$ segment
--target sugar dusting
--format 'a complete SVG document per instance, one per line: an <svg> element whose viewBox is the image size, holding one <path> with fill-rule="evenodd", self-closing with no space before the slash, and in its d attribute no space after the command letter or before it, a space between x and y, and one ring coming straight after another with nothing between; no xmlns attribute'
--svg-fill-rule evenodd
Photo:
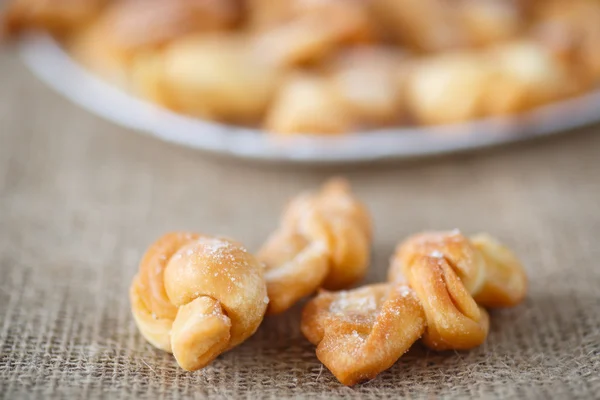
<svg viewBox="0 0 600 400"><path fill-rule="evenodd" d="M378 309L378 305L373 295L371 294L360 296L347 291L340 291L338 295L337 299L330 304L330 312L337 314L343 314L349 311L354 311L366 314L374 312Z"/></svg>
<svg viewBox="0 0 600 400"><path fill-rule="evenodd" d="M354 329L351 333L351 338L357 341L362 342L366 339Z"/></svg>
<svg viewBox="0 0 600 400"><path fill-rule="evenodd" d="M226 258L229 256L233 258L233 255L227 250L231 250L233 246L232 243L226 240L214 238L202 238L198 240L202 245L203 253L207 256L219 260Z"/></svg>
<svg viewBox="0 0 600 400"><path fill-rule="evenodd" d="M429 255L430 257L437 258L444 258L444 255L441 251L437 250L433 250Z"/></svg>
<svg viewBox="0 0 600 400"><path fill-rule="evenodd" d="M407 297L413 294L413 292L411 288L407 286L401 286L398 290L399 295L403 297Z"/></svg>
<svg viewBox="0 0 600 400"><path fill-rule="evenodd" d="M176 260L184 258L193 266L193 272L197 277L204 276L206 284L219 284L223 289L230 293L237 290L243 289L248 284L259 281L261 273L258 269L248 263L248 259L245 255L247 250L235 242L219 237L201 237L194 240L192 244L181 249L174 254L170 260ZM193 297L198 297L198 293ZM161 270L156 272L162 272L162 267Z"/></svg>

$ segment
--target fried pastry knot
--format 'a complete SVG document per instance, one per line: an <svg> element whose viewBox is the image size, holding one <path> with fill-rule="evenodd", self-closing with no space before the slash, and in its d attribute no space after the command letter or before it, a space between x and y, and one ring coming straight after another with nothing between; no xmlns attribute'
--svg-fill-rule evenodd
<svg viewBox="0 0 600 400"><path fill-rule="evenodd" d="M130 288L130 296L132 312L140 332L155 347L173 353L179 365L186 370L196 370L204 367L222 353L241 343L255 332L264 316L268 300L262 264L241 245L230 240L191 233L172 233L164 236L149 248L141 261L139 272L134 279Z"/></svg>
<svg viewBox="0 0 600 400"><path fill-rule="evenodd" d="M373 378L382 371L390 367L400 358L425 331L426 323L426 316L414 291L402 283L392 284L385 283L366 286L349 291L332 292L322 291L306 305L303 311L301 329L308 340L317 346L316 353L318 358L335 376L342 383L349 386Z"/></svg>
<svg viewBox="0 0 600 400"><path fill-rule="evenodd" d="M334 179L325 184L320 192L303 194L292 200L282 215L280 226L268 239L258 253L258 257L266 266L265 276L270 300L268 313L279 313L289 308L301 298L312 293L321 287L334 290L348 287L363 277L369 262L371 235L371 222L366 208L354 198L346 181L339 179Z"/></svg>
<svg viewBox="0 0 600 400"><path fill-rule="evenodd" d="M88 68L124 88L136 92L162 104L172 99L162 99L168 95L164 93L158 94L156 88L150 89L147 80L152 80L152 86L162 85L166 72L162 71L170 62L162 52L175 42L200 35L213 36L215 32L221 33L230 28L235 24L239 16L239 8L235 0L129 0L110 2L92 23L86 25L75 35L71 36L65 44L76 59ZM164 106L173 106L169 102Z"/></svg>
<svg viewBox="0 0 600 400"><path fill-rule="evenodd" d="M26 29L43 29L61 35L82 27L88 23L100 13L102 8L109 0L13 0L4 5L3 15L0 15L0 30L9 35L17 34Z"/></svg>
<svg viewBox="0 0 600 400"><path fill-rule="evenodd" d="M527 283L521 264L511 252L488 235L478 235L469 239L457 232L431 232L413 236L399 246L389 272L389 283L365 286L354 290L335 293L323 291L307 304L303 312L301 328L307 339L317 346L317 356L342 384L351 385L373 378L380 372L388 368L421 337L425 345L435 350L467 349L481 345L489 332L489 317L482 305L493 307L515 306L525 295Z"/></svg>
<svg viewBox="0 0 600 400"><path fill-rule="evenodd" d="M427 329L422 341L429 347L436 350L457 349L467 349L480 345L486 338L489 327L489 316L483 307L508 307L516 305L524 298L527 288L527 280L522 266L512 252L488 235L484 234L477 235L469 239L456 230L451 232L428 232L416 235L407 240L398 247L389 271L389 280L393 282L407 282L416 293L427 316Z"/></svg>

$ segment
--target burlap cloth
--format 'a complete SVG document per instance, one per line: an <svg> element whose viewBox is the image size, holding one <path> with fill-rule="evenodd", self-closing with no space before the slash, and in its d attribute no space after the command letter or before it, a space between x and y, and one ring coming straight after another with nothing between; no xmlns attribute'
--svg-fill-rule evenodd
<svg viewBox="0 0 600 400"><path fill-rule="evenodd" d="M294 169L221 160L127 131L77 108L36 81L12 54L0 53L0 398L182 398L386 397L434 398L599 398L600 391L600 142L599 126L557 138L475 154L399 165L330 170ZM513 247L525 263L531 283L527 300L517 308L492 312L492 328L486 344L469 352L434 353L417 346L377 379L351 389L340 385L315 357L314 349L299 332L299 306L283 315L266 319L256 335L203 370L188 374L179 368L171 356L154 349L139 336L130 313L127 290L144 248L165 231L181 229L227 234L256 249L275 225L283 202L301 190L315 187L333 173L343 173L372 211L376 225L374 259L367 281L383 280L394 245L410 233L425 229L460 228L466 232L489 231Z"/></svg>

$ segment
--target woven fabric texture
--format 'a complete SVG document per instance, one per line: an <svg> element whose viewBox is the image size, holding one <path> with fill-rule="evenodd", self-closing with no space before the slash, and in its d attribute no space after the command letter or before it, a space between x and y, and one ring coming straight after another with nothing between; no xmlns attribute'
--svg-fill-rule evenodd
<svg viewBox="0 0 600 400"><path fill-rule="evenodd" d="M36 81L11 53L0 54L0 398L129 398L152 399L203 398L397 398L598 398L600 387L600 126L593 127L561 137L475 154L402 164L334 169L296 168L251 164L212 157L127 131L77 108ZM317 360L313 347L299 332L300 305L280 316L267 318L252 338L202 370L190 374L179 368L172 357L151 347L139 334L130 313L127 290L145 247L168 230L188 230L232 236L255 250L275 226L284 201L304 189L314 188L332 174L344 174L373 213L376 228L373 263L365 283L384 279L394 245L410 234L426 229L460 229L467 233L487 230L512 247L523 260L531 282L527 300L516 308L493 312L490 336L482 347L466 352L430 352L418 345L375 380L352 388L343 387Z"/></svg>

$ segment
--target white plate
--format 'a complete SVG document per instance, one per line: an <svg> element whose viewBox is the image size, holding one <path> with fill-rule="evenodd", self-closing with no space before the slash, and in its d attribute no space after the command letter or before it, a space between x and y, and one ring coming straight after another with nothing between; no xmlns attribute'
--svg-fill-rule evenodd
<svg viewBox="0 0 600 400"><path fill-rule="evenodd" d="M412 127L390 128L340 136L326 137L304 136L282 137L266 134L258 130L210 122L175 113L133 96L103 81L77 64L51 37L39 33L22 39L20 46L20 52L25 63L41 80L79 105L116 123L187 147L248 159L302 163L344 163L420 157L476 149L564 132L600 120L600 90L576 98L545 106L514 117L490 118L467 123L432 127Z"/></svg>

